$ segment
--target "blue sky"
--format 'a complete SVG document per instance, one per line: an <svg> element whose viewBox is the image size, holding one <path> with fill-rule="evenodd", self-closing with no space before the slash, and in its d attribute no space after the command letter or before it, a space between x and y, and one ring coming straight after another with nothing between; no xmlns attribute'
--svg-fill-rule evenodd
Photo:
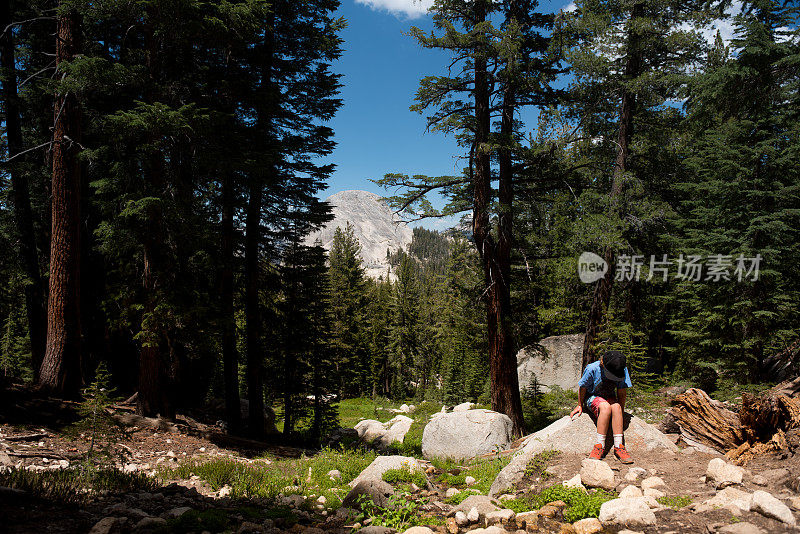
<svg viewBox="0 0 800 534"><path fill-rule="evenodd" d="M343 0L339 14L348 20L348 27L343 33L344 53L333 69L343 75L342 106L332 123L338 145L331 159L338 165L322 197L347 189L363 189L383 195L388 193L368 180L380 178L389 171L410 174L444 175L459 174L465 163L460 158L463 154L452 138L439 133L425 133L425 117L410 110L419 81L423 76L443 73L447 64L447 55L438 51L422 49L407 33L412 25L427 31L432 30L431 20L420 3L412 0ZM568 1L544 0L544 9L559 9L567 5ZM425 225L431 227L442 226L431 222Z"/></svg>

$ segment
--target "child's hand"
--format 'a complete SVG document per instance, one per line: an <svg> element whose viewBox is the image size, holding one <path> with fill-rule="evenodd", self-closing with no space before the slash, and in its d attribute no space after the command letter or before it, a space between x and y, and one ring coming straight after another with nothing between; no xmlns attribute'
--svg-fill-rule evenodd
<svg viewBox="0 0 800 534"><path fill-rule="evenodd" d="M577 414L579 417L582 413L582 407L579 403L573 410L570 415L571 420L573 420Z"/></svg>

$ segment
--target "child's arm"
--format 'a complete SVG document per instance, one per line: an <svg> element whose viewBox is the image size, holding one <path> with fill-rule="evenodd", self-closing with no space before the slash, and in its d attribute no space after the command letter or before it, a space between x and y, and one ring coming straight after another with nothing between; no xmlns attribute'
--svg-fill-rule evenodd
<svg viewBox="0 0 800 534"><path fill-rule="evenodd" d="M585 387L581 386L579 389L579 403L574 410L570 413L571 420L576 414L579 416L582 414L587 390Z"/></svg>

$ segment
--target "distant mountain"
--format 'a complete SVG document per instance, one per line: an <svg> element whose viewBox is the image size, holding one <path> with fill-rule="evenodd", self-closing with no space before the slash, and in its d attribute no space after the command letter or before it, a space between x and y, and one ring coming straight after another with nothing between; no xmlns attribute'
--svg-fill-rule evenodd
<svg viewBox="0 0 800 534"><path fill-rule="evenodd" d="M387 259L387 251L394 252L400 249L406 249L412 240L412 229L397 216L381 199L379 195L361 190L349 190L337 193L326 199L333 207L334 220L329 223L321 230L310 235L306 240L309 244L319 240L324 248L329 251L332 244L334 233L337 227L345 228L348 222L353 226L355 235L362 247L361 255L367 275L375 279L382 274L385 278L389 265Z"/></svg>

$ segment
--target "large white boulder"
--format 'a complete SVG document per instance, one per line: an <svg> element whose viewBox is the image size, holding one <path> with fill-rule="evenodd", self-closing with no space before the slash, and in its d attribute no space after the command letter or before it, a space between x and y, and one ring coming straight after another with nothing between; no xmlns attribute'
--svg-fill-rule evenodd
<svg viewBox="0 0 800 534"><path fill-rule="evenodd" d="M364 442L375 445L380 448L385 448L395 442L402 443L413 422L412 418L402 415L398 415L385 423L375 420L363 420L356 424L354 428L358 433L359 439Z"/></svg>
<svg viewBox="0 0 800 534"><path fill-rule="evenodd" d="M571 335L551 336L520 350L517 354L517 371L520 390L524 389L530 385L532 376L535 376L543 391L547 391L553 386L558 386L565 390L577 390L582 371L582 358L584 334L573 334Z"/></svg>
<svg viewBox="0 0 800 534"><path fill-rule="evenodd" d="M548 450L556 450L570 454L588 455L597 438L596 427L590 416L585 413L572 421L568 415L556 421L547 427L525 438L521 450L515 453L511 461L495 479L490 490L490 495L497 495L512 487L523 478L527 466L535 455ZM637 417L626 414L624 431L627 448L635 458L638 451L666 450L675 452L679 449L670 439L656 428ZM609 446L614 442L609 428L609 436L606 441Z"/></svg>
<svg viewBox="0 0 800 534"><path fill-rule="evenodd" d="M483 409L476 409L464 411L439 414L431 420L424 429L422 441L423 458L449 458L457 460L469 459L481 455L507 449L511 445L513 423L507 415Z"/></svg>

